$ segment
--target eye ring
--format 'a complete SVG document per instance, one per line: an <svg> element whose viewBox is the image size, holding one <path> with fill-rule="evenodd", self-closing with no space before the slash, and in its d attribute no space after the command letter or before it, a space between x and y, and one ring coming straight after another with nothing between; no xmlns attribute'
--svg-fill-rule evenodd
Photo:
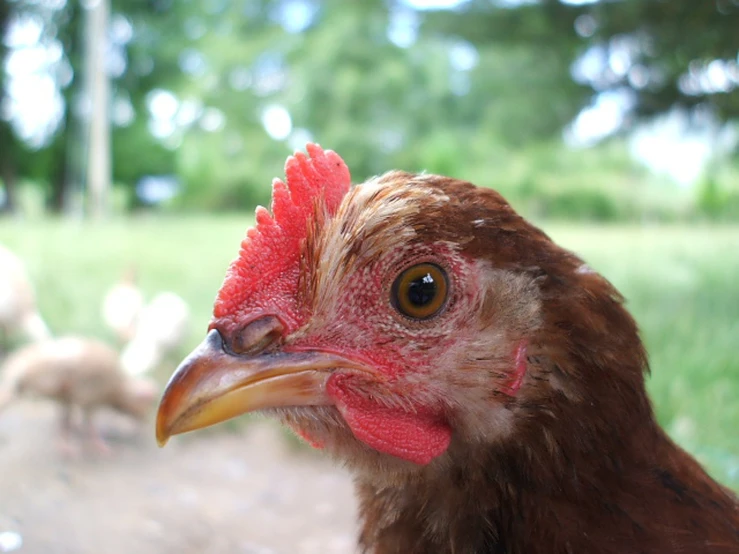
<svg viewBox="0 0 739 554"><path fill-rule="evenodd" d="M449 290L448 278L444 269L435 264L426 262L414 265L401 272L395 280L391 288L391 303L398 312L407 317L417 320L427 320L439 314L446 303Z"/></svg>

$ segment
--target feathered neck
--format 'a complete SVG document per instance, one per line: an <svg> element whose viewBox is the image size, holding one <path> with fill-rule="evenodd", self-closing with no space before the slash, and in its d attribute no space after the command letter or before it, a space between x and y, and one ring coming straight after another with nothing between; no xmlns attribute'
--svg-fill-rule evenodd
<svg viewBox="0 0 739 554"><path fill-rule="evenodd" d="M685 552L700 553L735 553L739 530L739 514L734 496L712 480L692 458L675 446L653 421L648 421L629 436L615 435L609 440L578 438L572 431L567 438L563 429L554 448L543 435L530 428L513 442L464 448L453 445L443 473L430 471L401 485L390 485L359 477L356 482L362 528L359 542L363 552L374 554L460 554L569 554L573 553L620 554L631 552L657 554Z"/></svg>
<svg viewBox="0 0 739 554"><path fill-rule="evenodd" d="M735 496L712 480L696 461L674 444L657 424L644 387L645 354L633 320L623 307L616 291L602 278L593 273L575 288L580 299L565 293L563 281L551 279L542 286L546 306L545 323L528 360L542 385L533 387L514 407L517 425L511 436L493 444L468 444L457 438L444 461L393 485L360 476L356 481L363 527L359 543L365 552L375 554L472 554L671 553L683 552L702 553L736 552L739 538L739 511ZM552 388L552 379L566 386Z"/></svg>

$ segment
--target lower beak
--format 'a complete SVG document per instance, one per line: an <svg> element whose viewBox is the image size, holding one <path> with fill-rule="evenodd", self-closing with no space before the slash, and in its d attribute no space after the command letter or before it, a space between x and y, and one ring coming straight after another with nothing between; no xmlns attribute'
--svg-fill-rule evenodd
<svg viewBox="0 0 739 554"><path fill-rule="evenodd" d="M350 368L357 365L339 356L321 351L291 353L281 352L264 353L254 356L244 356L227 353L224 349L221 336L217 330L212 330L201 344L180 364L167 385L159 406L156 424L156 437L160 446L164 445L170 436L213 425L251 411L274 407L327 405L332 403L326 392L326 382L334 368Z"/></svg>

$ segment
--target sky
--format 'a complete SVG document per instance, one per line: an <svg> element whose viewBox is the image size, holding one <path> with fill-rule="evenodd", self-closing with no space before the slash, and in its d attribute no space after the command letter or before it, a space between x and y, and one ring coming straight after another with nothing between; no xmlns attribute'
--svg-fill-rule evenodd
<svg viewBox="0 0 739 554"><path fill-rule="evenodd" d="M60 44L42 45L40 41L42 29L41 22L31 17L23 17L10 25L4 41L12 52L7 58L4 70L9 77L8 84L8 100L2 107L2 117L12 120L21 137L33 146L41 146L50 131L57 127L63 113L63 101L51 70L61 63L63 51ZM71 69L69 69L69 79L71 79Z"/></svg>

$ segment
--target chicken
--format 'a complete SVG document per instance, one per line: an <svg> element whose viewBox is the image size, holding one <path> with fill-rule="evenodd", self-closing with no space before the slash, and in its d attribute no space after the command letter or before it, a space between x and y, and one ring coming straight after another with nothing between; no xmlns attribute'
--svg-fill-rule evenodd
<svg viewBox="0 0 739 554"><path fill-rule="evenodd" d="M207 338L174 372L160 402L156 426L158 441L256 410L274 415L315 446L326 450L354 472L361 524L359 551L376 554L506 553L510 554L739 553L739 507L735 495L712 480L695 460L673 443L658 425L645 390L646 353L621 296L609 282L516 213L497 192L448 177L392 171L350 189L349 170L335 153L309 144L309 157L298 153L286 163L287 182L273 183L272 214L258 207L255 227L249 230L217 296Z"/></svg>
<svg viewBox="0 0 739 554"><path fill-rule="evenodd" d="M90 339L68 336L29 344L14 352L5 360L0 376L0 411L21 395L41 396L57 401L62 407L61 425L62 439L61 446L68 453L74 450L69 438L72 427L73 410L78 407L82 412L88 437L99 450L108 450L96 431L93 421L94 414L100 407L108 407L138 420L143 420L152 408L157 394L157 389L151 380L135 379L124 374L120 368L117 352L102 342Z"/></svg>
<svg viewBox="0 0 739 554"><path fill-rule="evenodd" d="M132 340L135 334L137 322L144 305L144 298L142 293L136 285L136 272L132 266L126 272L120 282L111 287L105 295L101 309L103 320L109 329L113 331L119 343L125 344Z"/></svg>
<svg viewBox="0 0 739 554"><path fill-rule="evenodd" d="M51 334L44 320L37 310L34 291L23 263L18 257L9 250L0 245L0 333L4 335L19 335L33 341L43 340L49 338Z"/></svg>
<svg viewBox="0 0 739 554"><path fill-rule="evenodd" d="M172 292L163 292L156 295L150 303L145 306L138 317L133 338L124 348L121 354L121 363L124 369L128 374L136 376L149 373L159 365L168 356L180 348L188 335L190 318L188 305L180 296Z"/></svg>

